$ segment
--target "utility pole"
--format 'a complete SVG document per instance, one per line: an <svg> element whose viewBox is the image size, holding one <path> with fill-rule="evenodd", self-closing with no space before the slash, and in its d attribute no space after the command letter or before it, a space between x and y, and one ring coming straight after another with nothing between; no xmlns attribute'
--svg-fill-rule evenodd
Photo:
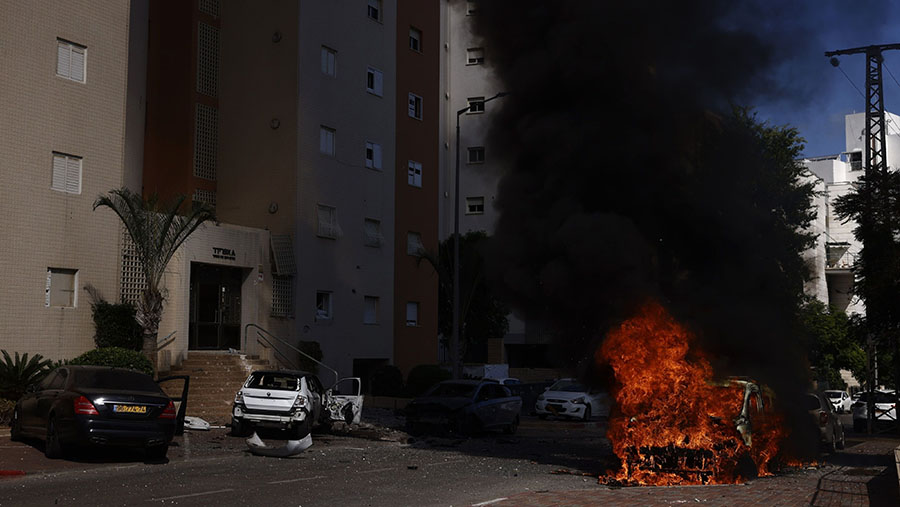
<svg viewBox="0 0 900 507"><path fill-rule="evenodd" d="M889 214L882 215L881 223L875 218L873 198L875 194L881 198L881 210L887 209L888 189L883 187L887 181L886 128L884 109L882 69L882 51L900 49L900 44L886 44L861 47L825 52L831 63L836 68L839 64L838 55L866 54L865 166L865 178L868 189L866 193L866 212L859 225L864 243L863 247L864 259L863 268L869 275L875 272L883 272L880 265L874 266L885 262L885 253L866 252L865 240L880 235L888 239L892 245L897 241L893 238L893 226ZM895 322L890 322L888 334L893 346L895 367L895 396L900 393L900 335ZM872 433L875 420L874 385L875 380L870 367L867 381L869 392L867 396L867 432ZM871 364L874 346L871 322L867 317L867 347L868 363ZM870 299L866 297L867 316L876 312L876 307L885 303L874 302L870 306ZM900 430L900 418L895 422ZM889 316L894 312L886 312Z"/></svg>

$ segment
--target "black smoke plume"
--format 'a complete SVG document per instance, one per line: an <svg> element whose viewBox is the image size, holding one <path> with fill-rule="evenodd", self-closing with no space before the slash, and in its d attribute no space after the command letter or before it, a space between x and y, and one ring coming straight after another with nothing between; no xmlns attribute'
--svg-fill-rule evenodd
<svg viewBox="0 0 900 507"><path fill-rule="evenodd" d="M648 299L658 300L696 333L720 374L751 376L775 389L783 400L792 401L810 386L804 346L798 339L796 314L806 270L800 253L810 245L810 237L795 229L808 223L811 188L799 179L801 171L792 161L801 147L782 146L787 157L774 158L764 149L767 140L751 114L735 114L733 104L750 104L757 99L807 100L810 82L783 83L777 79L804 57L826 64L806 27L799 24L804 13L789 2L655 2L482 0L472 21L502 90L512 94L498 101L490 135L491 157L500 157L506 166L495 203L498 213L490 267L499 291L527 319L550 320L558 333L560 350L570 367L590 357L607 330L629 316Z"/></svg>

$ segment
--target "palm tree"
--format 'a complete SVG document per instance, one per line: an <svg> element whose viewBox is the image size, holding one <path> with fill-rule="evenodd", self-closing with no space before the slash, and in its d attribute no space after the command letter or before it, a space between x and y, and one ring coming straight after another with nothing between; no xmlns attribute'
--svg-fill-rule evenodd
<svg viewBox="0 0 900 507"><path fill-rule="evenodd" d="M134 244L136 254L145 278L145 287L137 304L135 317L142 330L142 351L150 360L155 372L157 368L157 344L158 330L165 298L160 286L166 266L181 244L203 223L215 219L214 211L205 204L194 207L182 215L178 212L187 197L180 195L166 205L161 205L155 194L145 200L141 195L123 187L98 197L93 204L93 209L104 206L113 210L121 220Z"/></svg>

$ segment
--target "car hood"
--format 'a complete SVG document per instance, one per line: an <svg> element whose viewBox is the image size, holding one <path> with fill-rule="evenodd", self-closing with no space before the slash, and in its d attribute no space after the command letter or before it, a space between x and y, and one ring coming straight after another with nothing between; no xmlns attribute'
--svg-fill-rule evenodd
<svg viewBox="0 0 900 507"><path fill-rule="evenodd" d="M472 399L461 397L424 397L413 400L406 408L414 410L426 408L433 409L441 409L451 411L459 409L472 403Z"/></svg>

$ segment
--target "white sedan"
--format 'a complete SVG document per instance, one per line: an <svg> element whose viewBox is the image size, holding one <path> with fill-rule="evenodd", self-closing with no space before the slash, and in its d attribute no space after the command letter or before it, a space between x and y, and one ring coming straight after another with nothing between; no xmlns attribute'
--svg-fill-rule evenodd
<svg viewBox="0 0 900 507"><path fill-rule="evenodd" d="M846 391L840 390L825 390L824 394L832 404L836 413L844 413L849 412L852 402L850 396Z"/></svg>
<svg viewBox="0 0 900 507"><path fill-rule="evenodd" d="M557 381L538 396L535 406L535 413L542 419L552 415L580 419L585 421L590 420L592 416L596 415L608 417L610 405L607 393L590 389L576 379L566 378Z"/></svg>
<svg viewBox="0 0 900 507"><path fill-rule="evenodd" d="M873 396L875 415L874 420L876 423L881 422L889 422L894 423L897 419L897 410L898 396L892 391L875 391L875 393L867 392L862 392L857 401L852 404L853 424L855 432L863 432L867 429L868 406L869 396Z"/></svg>

